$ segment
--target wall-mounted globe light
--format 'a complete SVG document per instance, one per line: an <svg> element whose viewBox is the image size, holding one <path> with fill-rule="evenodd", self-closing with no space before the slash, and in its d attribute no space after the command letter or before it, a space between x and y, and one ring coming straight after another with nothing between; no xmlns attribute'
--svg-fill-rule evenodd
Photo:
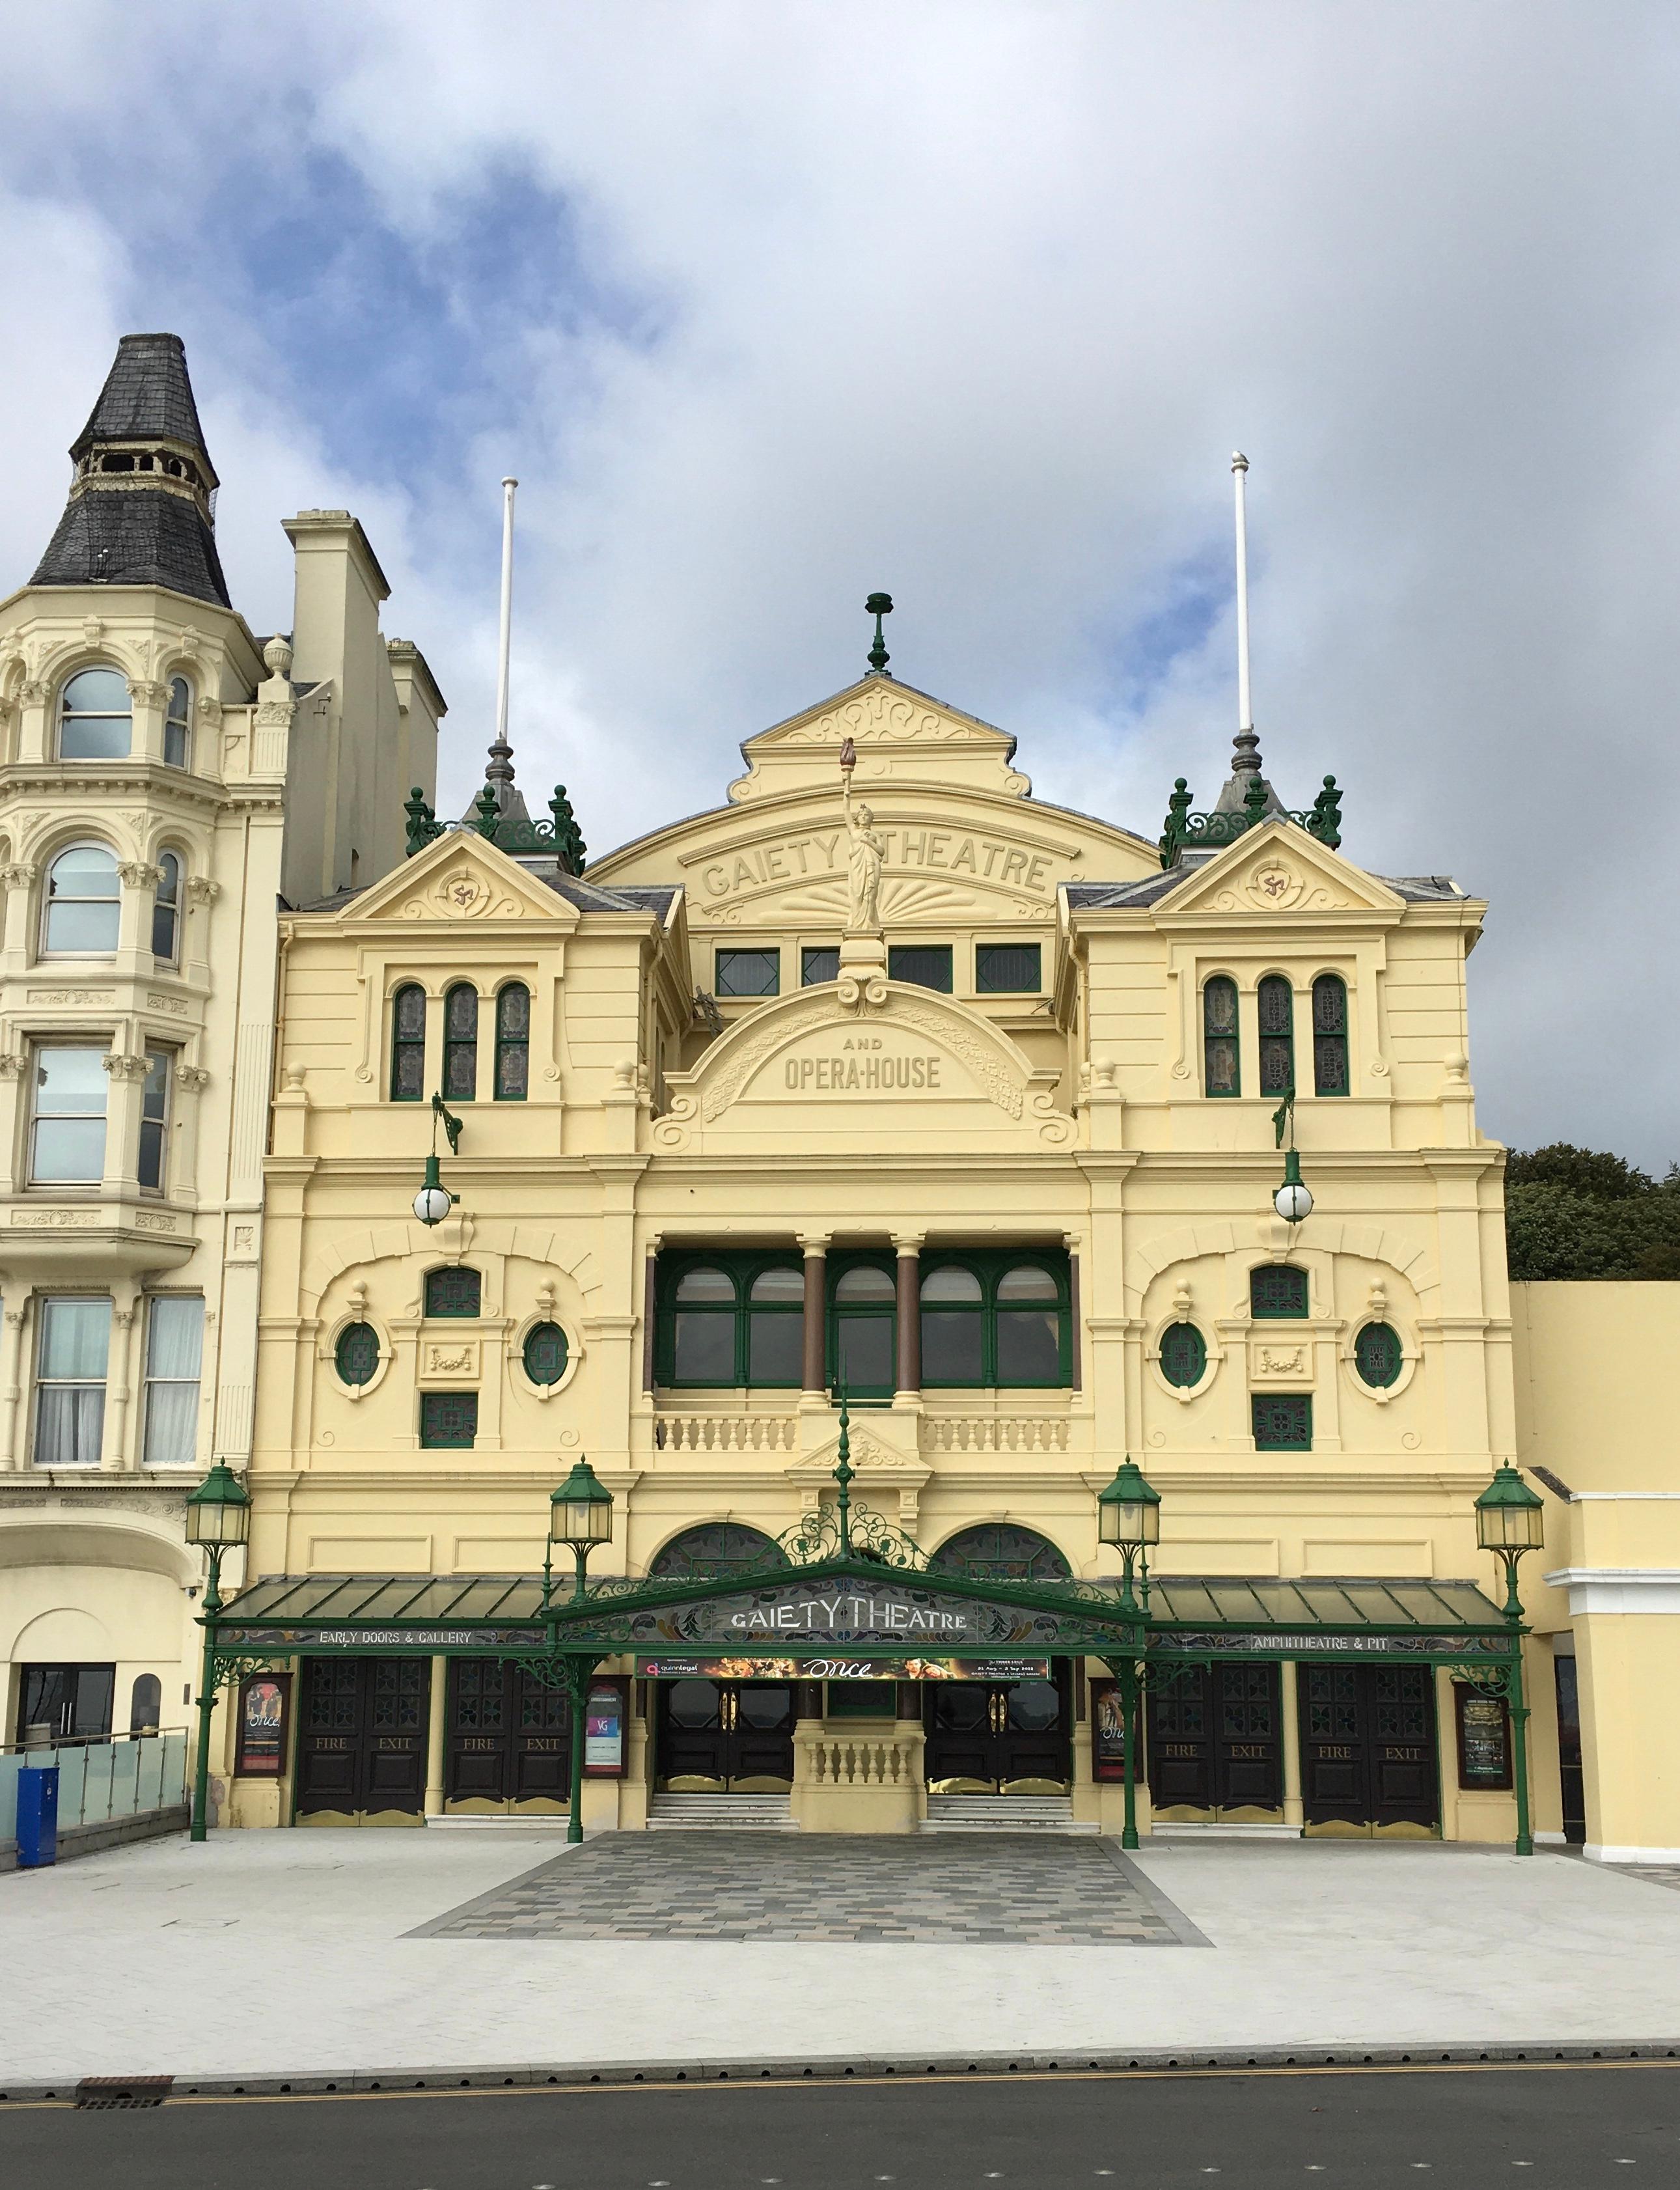
<svg viewBox="0 0 1680 2190"><path fill-rule="evenodd" d="M1292 1148L1286 1152L1286 1172L1284 1180L1274 1194L1274 1206L1279 1216L1291 1225L1302 1223L1311 1213L1314 1198L1302 1179L1297 1152Z"/></svg>

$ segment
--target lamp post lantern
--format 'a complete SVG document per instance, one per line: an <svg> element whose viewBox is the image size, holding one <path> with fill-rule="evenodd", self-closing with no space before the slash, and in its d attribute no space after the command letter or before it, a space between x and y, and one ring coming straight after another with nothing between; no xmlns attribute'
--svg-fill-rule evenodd
<svg viewBox="0 0 1680 2190"><path fill-rule="evenodd" d="M1290 1224L1302 1223L1311 1212L1314 1199L1302 1178L1297 1151L1292 1147L1286 1151L1286 1169L1284 1181L1275 1190L1273 1200L1278 1215Z"/></svg>
<svg viewBox="0 0 1680 2190"><path fill-rule="evenodd" d="M551 1494L548 1549L545 1552L543 1608L548 1614L552 1586L552 1548L554 1544L570 1545L576 1563L575 1604L587 1594L587 1560L593 1549L611 1538L613 1515L613 1495L600 1483L586 1457L580 1457L565 1481ZM567 1837L569 1844L582 1841L582 1797L588 1689L597 1660L592 1656L570 1655L566 1659L566 1679L570 1707L570 1800Z"/></svg>
<svg viewBox="0 0 1680 2190"><path fill-rule="evenodd" d="M223 1552L248 1541L251 1501L242 1484L224 1462L218 1462L185 1503L186 1541L202 1546L208 1553L208 1571L201 1622L204 1631L193 1805L190 1840L201 1842L207 1838L207 1795L211 1725L215 1698L215 1629L223 1603L219 1585Z"/></svg>
<svg viewBox="0 0 1680 2190"><path fill-rule="evenodd" d="M1533 1854L1526 1758L1526 1726L1528 1718L1522 1654L1523 1610L1517 1586L1517 1569L1523 1554L1544 1544L1544 1504L1509 1461L1504 1461L1475 1502L1479 1546L1500 1559L1505 1569L1507 1594L1502 1611L1511 1630L1513 1653L1507 1676L1512 1728L1513 1775L1518 1812L1515 1853Z"/></svg>
<svg viewBox="0 0 1680 2190"><path fill-rule="evenodd" d="M1148 1552L1159 1541L1161 1496L1127 1455L1113 1481L1098 1497L1099 1540L1121 1551L1123 1564L1121 1604L1122 1613L1142 1625L1148 1621ZM1123 1750L1124 1807L1121 1847L1134 1850L1139 1844L1136 1819L1136 1756L1139 1728L1140 1638L1118 1660L1110 1661L1121 1689L1124 1728ZM1134 1592L1134 1580L1141 1588L1142 1602Z"/></svg>

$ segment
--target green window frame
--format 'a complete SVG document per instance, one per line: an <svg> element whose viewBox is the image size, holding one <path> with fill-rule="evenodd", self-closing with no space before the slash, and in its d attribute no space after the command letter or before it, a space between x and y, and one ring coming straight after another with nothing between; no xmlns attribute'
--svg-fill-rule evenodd
<svg viewBox="0 0 1680 2190"><path fill-rule="evenodd" d="M535 1324L526 1333L520 1354L526 1377L535 1385L546 1388L559 1383L565 1373L569 1358L569 1346L564 1329L556 1323L551 1320Z"/></svg>
<svg viewBox="0 0 1680 2190"><path fill-rule="evenodd" d="M377 1372L381 1352L377 1334L373 1326L361 1320L348 1325L338 1338L334 1353L336 1371L341 1382L352 1389L367 1385Z"/></svg>
<svg viewBox="0 0 1680 2190"><path fill-rule="evenodd" d="M1295 1265L1260 1263L1251 1271L1250 1313L1254 1319L1301 1319L1309 1315L1309 1288L1307 1271Z"/></svg>
<svg viewBox="0 0 1680 2190"><path fill-rule="evenodd" d="M419 1102L424 1099L427 1000L424 990L419 984L405 984L394 992L391 1005L391 1032L390 1099L396 1102Z"/></svg>
<svg viewBox="0 0 1680 2190"><path fill-rule="evenodd" d="M1312 1012L1315 1094L1320 1097L1347 1097L1350 1092L1348 1038L1348 1000L1346 983L1336 973L1322 973L1313 981Z"/></svg>
<svg viewBox="0 0 1680 2190"><path fill-rule="evenodd" d="M649 1579L709 1579L766 1566L786 1564L786 1558L774 1539L747 1524L713 1521L690 1525L669 1540L655 1556L648 1569Z"/></svg>
<svg viewBox="0 0 1680 2190"><path fill-rule="evenodd" d="M1208 1098L1235 1098L1241 1093L1239 992L1235 980L1227 975L1214 975L1205 982L1203 990L1204 1090Z"/></svg>
<svg viewBox="0 0 1680 2190"><path fill-rule="evenodd" d="M1290 981L1281 974L1269 974L1260 980L1257 989L1257 1017L1259 1047L1259 1089L1262 1096L1282 1096L1295 1087L1293 992Z"/></svg>
<svg viewBox="0 0 1680 2190"><path fill-rule="evenodd" d="M472 1101L476 1099L476 1060L480 998L476 989L469 983L457 983L447 990L444 999L443 1093L446 1100Z"/></svg>
<svg viewBox="0 0 1680 2190"><path fill-rule="evenodd" d="M1312 1449L1312 1401L1310 1394L1278 1393L1256 1393L1251 1396L1251 1421L1255 1447L1257 1451L1298 1451Z"/></svg>
<svg viewBox="0 0 1680 2190"><path fill-rule="evenodd" d="M523 984L515 982L505 984L497 995L493 1098L497 1101L525 1101L528 1094L531 994Z"/></svg>
<svg viewBox="0 0 1680 2190"><path fill-rule="evenodd" d="M1041 991L1041 946L1037 944L978 944L975 956L975 988L979 994L1036 994Z"/></svg>
<svg viewBox="0 0 1680 2190"><path fill-rule="evenodd" d="M475 1319L481 1314L481 1273L468 1266L450 1264L435 1267L426 1273L423 1284L423 1315L429 1319L453 1318Z"/></svg>
<svg viewBox="0 0 1680 2190"><path fill-rule="evenodd" d="M827 1258L826 1356L830 1384L837 1389L843 1383L849 1399L890 1399L897 1387L896 1262L891 1256L860 1252Z"/></svg>
<svg viewBox="0 0 1680 2190"><path fill-rule="evenodd" d="M954 983L952 945L888 945L888 972L890 979L946 994L952 994Z"/></svg>
<svg viewBox="0 0 1680 2190"><path fill-rule="evenodd" d="M423 1449L471 1449L476 1438L479 1393L475 1391L428 1391L420 1395L420 1444Z"/></svg>
<svg viewBox="0 0 1680 2190"><path fill-rule="evenodd" d="M802 950L802 986L820 985L837 980L839 970L839 951L837 946L804 946Z"/></svg>
<svg viewBox="0 0 1680 2190"><path fill-rule="evenodd" d="M661 1386L677 1388L798 1389L803 1379L803 1257L785 1252L697 1250L659 1258L656 1274L656 1377Z"/></svg>
<svg viewBox="0 0 1680 2190"><path fill-rule="evenodd" d="M1070 1266L1064 1251L1007 1249L945 1253L922 1257L920 1275L922 1388L1065 1388L1071 1382L1072 1342Z"/></svg>
<svg viewBox="0 0 1680 2190"><path fill-rule="evenodd" d="M1205 1337L1197 1326L1185 1319L1169 1324L1161 1336L1159 1354L1161 1370L1166 1382L1180 1389L1189 1389L1200 1383L1207 1368L1207 1350Z"/></svg>
<svg viewBox="0 0 1680 2190"><path fill-rule="evenodd" d="M774 996L780 993L780 953L778 948L761 946L747 948L719 946L714 952L714 995L720 998L753 998Z"/></svg>
<svg viewBox="0 0 1680 2190"><path fill-rule="evenodd" d="M1373 1389L1387 1389L1397 1382L1404 1367L1404 1347L1399 1334L1388 1323L1378 1321L1365 1324L1356 1334L1354 1347L1354 1368L1362 1383Z"/></svg>

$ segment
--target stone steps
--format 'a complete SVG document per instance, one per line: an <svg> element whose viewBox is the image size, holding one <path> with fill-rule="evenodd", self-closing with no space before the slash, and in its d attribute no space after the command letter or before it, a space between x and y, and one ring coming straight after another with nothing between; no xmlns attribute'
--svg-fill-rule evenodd
<svg viewBox="0 0 1680 2190"><path fill-rule="evenodd" d="M1075 1823L1070 1796L930 1793L928 1799L928 1814L921 1828L923 1832L1096 1833L1096 1824Z"/></svg>
<svg viewBox="0 0 1680 2190"><path fill-rule="evenodd" d="M791 1815L791 1800L787 1795L760 1794L656 1794L650 1798L647 1824L648 1830L765 1830L791 1832L798 1830Z"/></svg>

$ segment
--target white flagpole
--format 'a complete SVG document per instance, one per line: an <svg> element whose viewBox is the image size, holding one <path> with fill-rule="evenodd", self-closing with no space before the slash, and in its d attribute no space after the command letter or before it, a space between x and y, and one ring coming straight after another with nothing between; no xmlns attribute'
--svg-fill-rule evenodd
<svg viewBox="0 0 1680 2190"><path fill-rule="evenodd" d="M1245 454L1234 452L1231 460L1234 489L1239 735L1253 731L1250 676L1249 625L1246 508L1246 478L1249 467Z"/></svg>
<svg viewBox="0 0 1680 2190"><path fill-rule="evenodd" d="M498 677L496 716L496 736L498 743L506 746L508 718L513 569L514 495L519 481L512 476L502 479L504 499L500 606Z"/></svg>

